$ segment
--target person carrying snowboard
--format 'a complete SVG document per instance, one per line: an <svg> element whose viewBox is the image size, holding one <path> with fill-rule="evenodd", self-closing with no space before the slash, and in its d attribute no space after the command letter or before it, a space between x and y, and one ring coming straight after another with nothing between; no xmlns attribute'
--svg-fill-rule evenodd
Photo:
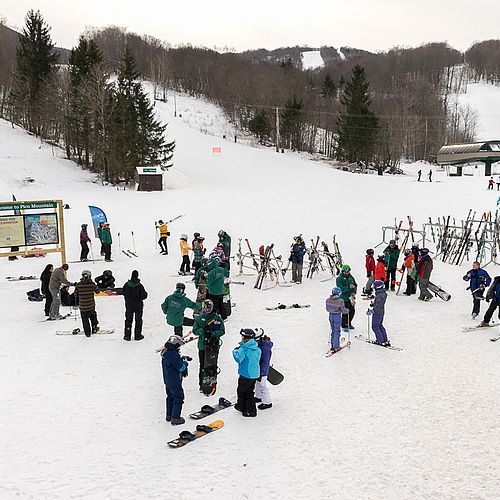
<svg viewBox="0 0 500 500"><path fill-rule="evenodd" d="M257 415L254 392L256 382L260 375L260 365L261 351L255 339L255 331L251 329L240 329L241 340L238 346L233 351L233 357L238 364L238 371L237 402L235 406L236 410L241 412L244 417L256 417Z"/></svg>
<svg viewBox="0 0 500 500"><path fill-rule="evenodd" d="M186 297L185 290L185 283L177 283L174 293L166 297L161 307L163 312L166 316L167 324L174 328L174 334L181 336L183 336L183 325L188 326L193 325L193 320L184 317L185 309L188 308L195 310L200 309L200 304L192 301Z"/></svg>
<svg viewBox="0 0 500 500"><path fill-rule="evenodd" d="M342 319L342 315L346 315L350 312L346 307L344 301L341 297L343 291L338 287L334 287L331 291L330 297L326 299L326 309L329 314L329 318L331 333L331 347L330 351L337 352L340 348L340 336Z"/></svg>
<svg viewBox="0 0 500 500"><path fill-rule="evenodd" d="M306 252L306 247L301 235L294 237L294 242L292 245L289 260L291 262L292 274L292 283L300 284L302 281L303 264L304 256Z"/></svg>
<svg viewBox="0 0 500 500"><path fill-rule="evenodd" d="M159 231L159 237L158 244L160 248L160 254L164 255L168 255L168 251L167 240L168 236L170 236L170 232L168 230L168 226L163 220L159 220L155 224L156 229Z"/></svg>
<svg viewBox="0 0 500 500"><path fill-rule="evenodd" d="M402 274L406 269L406 289L403 293L408 296L412 295L416 293L416 284L415 255L411 249L406 249L404 253L405 257L403 264L403 268L400 270Z"/></svg>
<svg viewBox="0 0 500 500"><path fill-rule="evenodd" d="M112 274L112 270L104 270L101 276L95 277L95 281L100 290L110 290L114 288L115 286L115 279Z"/></svg>
<svg viewBox="0 0 500 500"><path fill-rule="evenodd" d="M351 269L349 265L346 264L342 266L342 271L336 279L336 285L340 288L342 293L340 297L344 302L345 307L348 309L348 313L342 315L342 327L344 331L348 331L350 329L355 329L352 325L352 320L355 314L355 297L357 290L357 284L354 278L351 274Z"/></svg>
<svg viewBox="0 0 500 500"><path fill-rule="evenodd" d="M166 421L171 423L171 425L180 425L185 423L185 419L181 416L182 408L184 401L184 392L182 386L183 377L187 375L187 370L188 366L187 357L180 355L180 347L185 344L184 340L179 335L172 335L164 345L161 351L163 379L166 391Z"/></svg>
<svg viewBox="0 0 500 500"><path fill-rule="evenodd" d="M181 234L180 241L180 248L182 259L181 268L180 266L179 275L190 275L190 265L189 252L191 249L188 244L187 240L188 238L187 234Z"/></svg>
<svg viewBox="0 0 500 500"><path fill-rule="evenodd" d="M66 272L69 268L69 264L63 264L61 267L57 268L52 272L49 283L49 290L52 297L52 302L50 307L49 316L49 320L57 320L65 318L60 314L61 296L61 285L65 284L69 287L75 284L70 282L66 279Z"/></svg>
<svg viewBox="0 0 500 500"><path fill-rule="evenodd" d="M480 267L480 263L476 261L473 263L473 267L462 279L466 281L470 281L470 285L468 288L471 292L473 300L472 318L475 319L479 315L480 311L481 300L484 298L484 294L485 288L491 284L491 278L487 272Z"/></svg>
<svg viewBox="0 0 500 500"><path fill-rule="evenodd" d="M395 240L390 240L389 244L384 251L386 258L387 276L385 285L387 291L390 287L391 292L395 290L396 277L396 273L400 251L399 247L397 245Z"/></svg>
<svg viewBox="0 0 500 500"><path fill-rule="evenodd" d="M260 376L256 382L254 402L260 403L257 409L264 410L272 407L272 399L267 384L267 379L269 371L272 354L273 343L269 337L265 335L263 328L255 328L255 339L261 352L260 363Z"/></svg>
<svg viewBox="0 0 500 500"><path fill-rule="evenodd" d="M428 301L432 300L433 296L429 290L428 286L433 268L433 262L429 254L429 250L426 248L421 248L420 253L419 260L416 268L417 280L419 286L420 292L418 299L424 301Z"/></svg>
<svg viewBox="0 0 500 500"><path fill-rule="evenodd" d="M52 295L49 289L49 285L52 273L54 269L53 264L47 264L44 270L40 276L41 285L40 289L45 298L45 305L44 309L45 315L48 317L50 313L50 309L52 301Z"/></svg>
<svg viewBox="0 0 500 500"><path fill-rule="evenodd" d="M125 302L125 313L124 336L124 341L130 341L131 339L132 325L135 318L134 339L137 341L141 340L145 337L142 335L143 317L143 301L147 299L148 295L143 285L141 284L138 271L134 270L131 275L131 278L123 285L123 294Z"/></svg>
<svg viewBox="0 0 500 500"><path fill-rule="evenodd" d="M484 327L488 327L492 317L495 311L500 305L500 276L496 276L486 295L486 301L491 302L482 322L481 322L479 326ZM500 318L500 309L499 311L499 320Z"/></svg>
<svg viewBox="0 0 500 500"><path fill-rule="evenodd" d="M376 343L390 348L390 342L387 337L387 333L383 324L385 312L385 305L387 298L387 293L384 282L380 280L375 280L374 284L375 294L375 299L370 303L371 308L367 310L367 315L372 317L372 329L376 337Z"/></svg>
<svg viewBox="0 0 500 500"><path fill-rule="evenodd" d="M201 314L198 315L195 320L192 332L198 338L199 372L199 388L202 393L202 384L205 365L205 350L206 344L210 341L220 339L225 333L225 328L224 323L220 315L215 312L213 302L208 299L202 303L201 310Z"/></svg>
<svg viewBox="0 0 500 500"><path fill-rule="evenodd" d="M87 229L88 225L86 224L81 224L80 238L81 252L80 257L80 261L84 262L88 261L89 247L89 245L91 242L90 238L88 234Z"/></svg>
<svg viewBox="0 0 500 500"><path fill-rule="evenodd" d="M223 320L227 318L226 317L223 305L224 283L225 278L229 276L229 270L219 266L219 261L216 259L211 259L208 265L209 270L207 274L206 285L207 283L207 298L212 301L216 312L222 316Z"/></svg>
<svg viewBox="0 0 500 500"><path fill-rule="evenodd" d="M367 281L363 290L362 295L368 296L372 294L372 285L375 278L375 268L374 249L367 249L365 259L365 265L367 276Z"/></svg>
<svg viewBox="0 0 500 500"><path fill-rule="evenodd" d="M80 311L84 332L86 337L90 337L92 333L97 333L99 329L97 315L95 308L95 303L94 292L98 292L100 290L91 278L91 271L85 269L82 273L82 277L75 287L75 298L77 301Z"/></svg>

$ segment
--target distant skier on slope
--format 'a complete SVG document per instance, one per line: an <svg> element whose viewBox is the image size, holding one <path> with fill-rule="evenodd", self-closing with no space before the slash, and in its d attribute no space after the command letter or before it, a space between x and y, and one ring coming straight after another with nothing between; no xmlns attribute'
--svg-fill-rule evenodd
<svg viewBox="0 0 500 500"><path fill-rule="evenodd" d="M342 315L348 314L349 310L345 306L344 300L341 299L342 291L339 287L334 287L331 291L330 297L326 299L326 309L329 314L329 319L331 334L331 351L336 352L340 349L340 338L342 319Z"/></svg>
<svg viewBox="0 0 500 500"><path fill-rule="evenodd" d="M480 311L481 299L482 301L485 289L491 284L491 278L487 272L480 267L480 263L476 261L473 263L473 267L462 279L466 281L470 281L470 285L468 288L471 292L473 300L472 318L475 319L479 315Z"/></svg>
<svg viewBox="0 0 500 500"><path fill-rule="evenodd" d="M371 304L370 303L371 308L367 310L367 315L372 316L372 329L376 337L376 343L390 348L390 342L387 337L387 333L383 324L385 312L385 305L387 298L387 293L384 282L377 280L374 282L375 298Z"/></svg>
<svg viewBox="0 0 500 500"><path fill-rule="evenodd" d="M351 269L349 265L346 264L342 266L342 271L336 279L336 285L342 290L341 298L344 302L345 306L348 310L348 313L342 315L342 327L344 331L355 328L352 324L352 320L355 314L355 298L357 290L357 284L354 278L351 274Z"/></svg>

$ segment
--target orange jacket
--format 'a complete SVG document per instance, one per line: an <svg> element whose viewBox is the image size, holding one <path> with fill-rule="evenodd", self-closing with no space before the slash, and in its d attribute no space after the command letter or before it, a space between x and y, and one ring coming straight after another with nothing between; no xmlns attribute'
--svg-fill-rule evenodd
<svg viewBox="0 0 500 500"><path fill-rule="evenodd" d="M180 240L180 245L181 255L184 256L188 255L191 249L188 244L187 241L183 240Z"/></svg>
<svg viewBox="0 0 500 500"><path fill-rule="evenodd" d="M376 265L375 270L375 280L380 280L385 282L386 280L386 269L384 263L379 261Z"/></svg>
<svg viewBox="0 0 500 500"><path fill-rule="evenodd" d="M411 253L405 258L403 266L407 268L408 270L413 268L414 255L415 254Z"/></svg>

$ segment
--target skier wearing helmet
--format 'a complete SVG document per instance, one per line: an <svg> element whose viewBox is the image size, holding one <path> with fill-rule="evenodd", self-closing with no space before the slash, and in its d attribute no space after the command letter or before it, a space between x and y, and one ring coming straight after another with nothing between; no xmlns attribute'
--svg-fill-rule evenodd
<svg viewBox="0 0 500 500"><path fill-rule="evenodd" d="M95 278L95 281L100 290L109 290L114 288L115 286L115 279L112 274L112 270L104 270L102 275L99 276Z"/></svg>
<svg viewBox="0 0 500 500"><path fill-rule="evenodd" d="M90 238L88 234L87 229L88 225L86 224L82 224L81 226L80 237L81 253L80 257L80 261L85 262L89 260L88 258L89 250Z"/></svg>
<svg viewBox="0 0 500 500"><path fill-rule="evenodd" d="M179 275L190 275L190 265L189 252L191 249L188 244L188 238L187 234L181 234L180 239L180 248L182 259L181 268L180 266Z"/></svg>
<svg viewBox="0 0 500 500"><path fill-rule="evenodd" d="M399 247L397 245L396 240L390 240L389 244L384 251L386 258L387 275L387 279L385 285L387 291L390 287L391 292L395 290L396 277L396 273L400 251Z"/></svg>
<svg viewBox="0 0 500 500"><path fill-rule="evenodd" d="M348 314L349 311L346 307L344 301L341 297L343 291L338 287L334 287L331 291L330 297L326 299L326 309L329 314L329 318L331 333L331 348L327 355L331 353L332 354L340 350L340 336L342 319L342 315Z"/></svg>
<svg viewBox="0 0 500 500"><path fill-rule="evenodd" d="M390 347L390 343L387 337L387 333L383 325L383 321L385 313L385 303L387 299L387 293L384 282L380 280L375 280L374 284L375 294L375 299L370 303L371 308L367 310L367 315L372 317L372 329L376 337L376 343L386 347Z"/></svg>
<svg viewBox="0 0 500 500"><path fill-rule="evenodd" d="M305 244L301 235L294 237L294 242L291 249L291 253L289 259L292 265L292 282L299 284L302 282L302 277L303 261L306 250Z"/></svg>
<svg viewBox="0 0 500 500"><path fill-rule="evenodd" d="M337 277L336 284L341 290L340 298L344 301L345 306L348 310L348 313L342 315L342 327L344 331L348 331L350 329L355 329L352 325L352 320L355 314L355 297L357 290L357 284L351 273L351 269L349 265L346 264L342 266L342 272Z"/></svg>
<svg viewBox="0 0 500 500"><path fill-rule="evenodd" d="M165 299L161 307L163 312L166 316L167 325L173 326L175 335L183 336L183 325L193 324L192 320L184 317L185 309L190 308L197 311L200 308L201 304L192 301L186 297L185 290L185 283L177 283L175 291Z"/></svg>
<svg viewBox="0 0 500 500"><path fill-rule="evenodd" d="M91 271L87 270L83 270L81 280L75 285L75 298L79 306L84 332L86 337L90 337L92 333L97 333L99 329L97 315L95 308L94 292L99 292L99 289L91 277Z"/></svg>

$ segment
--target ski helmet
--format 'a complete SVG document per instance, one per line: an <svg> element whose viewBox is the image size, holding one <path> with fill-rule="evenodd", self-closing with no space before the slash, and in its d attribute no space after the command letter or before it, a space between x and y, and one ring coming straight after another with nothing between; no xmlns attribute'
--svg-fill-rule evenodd
<svg viewBox="0 0 500 500"><path fill-rule="evenodd" d="M418 243L414 243L411 248L413 249L411 250L417 250L419 249L419 245Z"/></svg>
<svg viewBox="0 0 500 500"><path fill-rule="evenodd" d="M376 280L373 282L373 286L375 290L381 289L385 287L385 285L383 281L381 280Z"/></svg>
<svg viewBox="0 0 500 500"><path fill-rule="evenodd" d="M374 250L370 248L371 249L367 249L366 252L367 255L374 255Z"/></svg>
<svg viewBox="0 0 500 500"><path fill-rule="evenodd" d="M112 276L112 271L110 270L104 270L103 272L103 276Z"/></svg>
<svg viewBox="0 0 500 500"><path fill-rule="evenodd" d="M196 232L193 234L194 238L198 238L200 237L200 233L198 232Z"/></svg>
<svg viewBox="0 0 500 500"><path fill-rule="evenodd" d="M420 251L421 254L423 255L427 255L429 253L429 249L427 248L422 248Z"/></svg>
<svg viewBox="0 0 500 500"><path fill-rule="evenodd" d="M240 335L245 338L252 339L256 338L255 337L255 331L251 329L241 329L240 331Z"/></svg>
<svg viewBox="0 0 500 500"><path fill-rule="evenodd" d="M183 234L180 235L180 239L186 240L188 239L188 235L183 233Z"/></svg>
<svg viewBox="0 0 500 500"><path fill-rule="evenodd" d="M255 335L255 340L259 340L263 338L265 333L263 329L261 328L256 328L254 329Z"/></svg>
<svg viewBox="0 0 500 500"><path fill-rule="evenodd" d="M218 233L219 238L221 238L225 237L226 234L224 230L220 230Z"/></svg>
<svg viewBox="0 0 500 500"><path fill-rule="evenodd" d="M180 282L176 284L176 290L184 291L185 289L185 284L181 282Z"/></svg>
<svg viewBox="0 0 500 500"><path fill-rule="evenodd" d="M342 290L338 287L334 287L333 289L332 287L331 294L333 296L340 296L342 294Z"/></svg>
<svg viewBox="0 0 500 500"><path fill-rule="evenodd" d="M88 227L88 225L86 224L81 224L81 227L84 228Z"/></svg>
<svg viewBox="0 0 500 500"><path fill-rule="evenodd" d="M396 244L396 240L392 239L391 241L390 239L389 245L390 245L392 246Z"/></svg>
<svg viewBox="0 0 500 500"><path fill-rule="evenodd" d="M181 336L177 335L173 335L171 336L170 336L167 342L167 344L169 344L175 347L179 347L185 344L185 342Z"/></svg>
<svg viewBox="0 0 500 500"><path fill-rule="evenodd" d="M342 272L349 272L351 271L351 267L349 265L345 264L342 267Z"/></svg>
<svg viewBox="0 0 500 500"><path fill-rule="evenodd" d="M411 249L405 249L404 254L406 256L410 255L412 253Z"/></svg>
<svg viewBox="0 0 500 500"><path fill-rule="evenodd" d="M91 278L91 274L92 275L90 270L83 270L82 273L82 277L89 278Z"/></svg>
<svg viewBox="0 0 500 500"><path fill-rule="evenodd" d="M213 300L207 299L202 302L202 311L204 314L208 314L212 312L214 305L212 301Z"/></svg>
<svg viewBox="0 0 500 500"><path fill-rule="evenodd" d="M381 262L385 261L385 256L384 254L380 254L379 256L378 254L377 260Z"/></svg>
<svg viewBox="0 0 500 500"><path fill-rule="evenodd" d="M200 262L202 268L206 268L208 266L208 262L209 262L207 258L202 258Z"/></svg>
<svg viewBox="0 0 500 500"><path fill-rule="evenodd" d="M295 242L298 242L302 241L302 235L297 235L299 236L296 236L293 238Z"/></svg>

